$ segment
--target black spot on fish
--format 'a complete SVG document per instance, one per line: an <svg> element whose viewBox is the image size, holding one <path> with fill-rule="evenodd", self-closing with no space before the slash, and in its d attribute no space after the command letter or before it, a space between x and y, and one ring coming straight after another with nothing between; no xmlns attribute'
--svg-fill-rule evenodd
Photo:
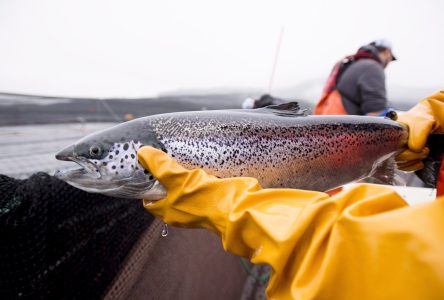
<svg viewBox="0 0 444 300"><path fill-rule="evenodd" d="M107 164L107 162L103 162L103 166L106 166Z"/></svg>
<svg viewBox="0 0 444 300"><path fill-rule="evenodd" d="M133 158L134 160L135 156L134 154L133 154L131 154L131 158Z"/></svg>
<svg viewBox="0 0 444 300"><path fill-rule="evenodd" d="M121 169L125 168L124 167L124 165L121 165Z"/></svg>
<svg viewBox="0 0 444 300"><path fill-rule="evenodd" d="M146 170L143 171L145 172L143 173L148 174L148 171Z"/></svg>
<svg viewBox="0 0 444 300"><path fill-rule="evenodd" d="M149 180L153 180L154 178L151 174L149 177Z"/></svg>
<svg viewBox="0 0 444 300"><path fill-rule="evenodd" d="M134 165L131 165L131 168L134 168Z"/></svg>
<svg viewBox="0 0 444 300"><path fill-rule="evenodd" d="M124 150L128 150L129 146L128 142L127 144L126 142L123 147Z"/></svg>
<svg viewBox="0 0 444 300"><path fill-rule="evenodd" d="M112 169L116 169L116 166L112 166Z"/></svg>
<svg viewBox="0 0 444 300"><path fill-rule="evenodd" d="M114 157L111 155L109 155L109 159L112 159Z"/></svg>
<svg viewBox="0 0 444 300"><path fill-rule="evenodd" d="M116 150L115 154L118 155L119 154L119 150Z"/></svg>
<svg viewBox="0 0 444 300"><path fill-rule="evenodd" d="M118 174L117 170L115 174L118 175L119 173Z"/></svg>
<svg viewBox="0 0 444 300"><path fill-rule="evenodd" d="M122 163L124 161L123 157L120 162Z"/></svg>
<svg viewBox="0 0 444 300"><path fill-rule="evenodd" d="M125 159L128 159L128 155L125 155Z"/></svg>

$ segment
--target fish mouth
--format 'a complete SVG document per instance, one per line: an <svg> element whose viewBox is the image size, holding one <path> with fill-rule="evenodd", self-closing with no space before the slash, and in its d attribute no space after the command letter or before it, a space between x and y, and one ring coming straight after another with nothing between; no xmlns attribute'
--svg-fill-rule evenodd
<svg viewBox="0 0 444 300"><path fill-rule="evenodd" d="M67 161L71 161L73 157L75 147L74 145L70 145L57 153L54 157L58 160Z"/></svg>
<svg viewBox="0 0 444 300"><path fill-rule="evenodd" d="M70 145L56 154L55 156L57 160L66 161L71 161L77 163L82 169L71 169L63 171L57 171L55 175L61 179L72 178L74 175L79 176L83 176L87 175L95 179L101 178L101 174L99 168L90 160L84 157L80 157L75 154L75 145Z"/></svg>
<svg viewBox="0 0 444 300"><path fill-rule="evenodd" d="M86 176L90 177L94 179L98 179L102 177L99 168L92 162L88 159L81 157L65 156L61 158L56 156L56 158L62 160L67 161L71 161L76 163L82 168L63 170L58 170L55 174L55 176L61 179L70 179L76 177L82 176Z"/></svg>

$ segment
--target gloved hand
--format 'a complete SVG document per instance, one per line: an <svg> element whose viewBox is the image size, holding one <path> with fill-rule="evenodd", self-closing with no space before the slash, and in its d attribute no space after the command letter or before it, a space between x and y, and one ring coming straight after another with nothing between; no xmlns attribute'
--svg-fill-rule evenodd
<svg viewBox="0 0 444 300"><path fill-rule="evenodd" d="M424 167L422 161L429 153L429 149L424 146L430 133L444 133L444 90L437 93L424 99L407 112L398 116L398 121L408 126L409 134L407 148L399 154L396 158L398 164L398 168L405 171L415 171Z"/></svg>

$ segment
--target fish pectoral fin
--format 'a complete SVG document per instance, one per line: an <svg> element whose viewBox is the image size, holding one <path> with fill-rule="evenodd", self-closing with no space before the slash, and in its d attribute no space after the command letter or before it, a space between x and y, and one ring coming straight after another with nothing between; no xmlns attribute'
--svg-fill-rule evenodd
<svg viewBox="0 0 444 300"><path fill-rule="evenodd" d="M378 164L372 173L373 174L368 177L376 180L375 181L374 183L377 183L389 185L396 185L397 180L395 175L396 165L395 159L393 156Z"/></svg>
<svg viewBox="0 0 444 300"><path fill-rule="evenodd" d="M299 102L290 102L286 103L277 105L270 105L263 108L257 110L261 110L261 112L270 113L280 116L290 117L294 117L307 116L307 110L305 109L301 109L298 103Z"/></svg>

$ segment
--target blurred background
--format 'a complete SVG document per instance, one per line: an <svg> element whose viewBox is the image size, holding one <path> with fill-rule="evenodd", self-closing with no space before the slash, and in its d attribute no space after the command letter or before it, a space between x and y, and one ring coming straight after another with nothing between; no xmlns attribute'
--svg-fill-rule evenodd
<svg viewBox="0 0 444 300"><path fill-rule="evenodd" d="M4 163L0 173L16 175L16 163L7 164L14 156L33 141L41 143L41 152L55 153L58 149L53 149L94 130L137 117L174 111L212 109L239 108L246 97L256 97L265 93L288 100L298 100L304 108L312 108L321 94L324 82L335 62L346 55L354 53L360 46L379 38L385 38L391 41L398 60L386 68L388 96L391 106L399 110L405 110L424 97L443 88L444 46L443 32L444 20L441 15L444 10L444 2L439 0L408 1L320 1L224 1L216 2L200 0L178 1L118 1L114 0L76 1L46 0L35 1L17 0L0 0L0 130L2 147L0 158ZM32 146L20 155L19 162L36 152ZM49 141L59 140L56 145L47 146ZM71 124L65 126L47 124Z"/></svg>

